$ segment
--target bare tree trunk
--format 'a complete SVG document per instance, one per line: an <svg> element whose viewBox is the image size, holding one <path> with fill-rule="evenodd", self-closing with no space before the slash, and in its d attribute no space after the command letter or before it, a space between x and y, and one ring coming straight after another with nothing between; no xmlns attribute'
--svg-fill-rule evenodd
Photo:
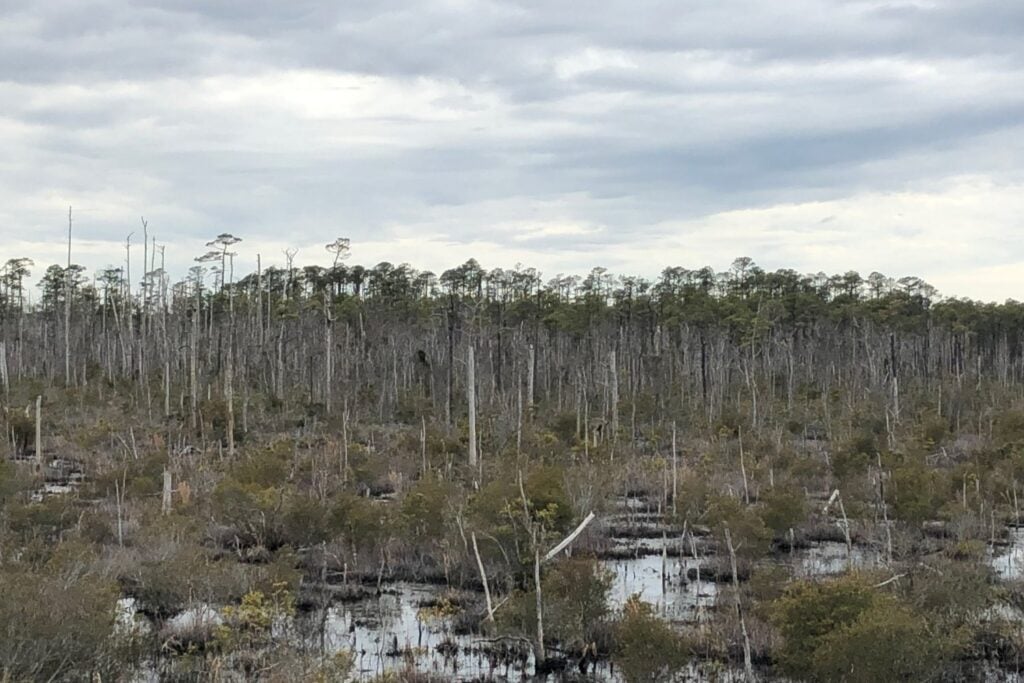
<svg viewBox="0 0 1024 683"><path fill-rule="evenodd" d="M472 544L478 568L480 573L485 595L486 606L489 620L494 623L494 613L488 580L479 552L475 532L471 532L471 538Z"/></svg>
<svg viewBox="0 0 1024 683"><path fill-rule="evenodd" d="M0 381L2 381L5 395L5 400L9 401L10 385L7 360L6 347L5 342L0 341Z"/></svg>
<svg viewBox="0 0 1024 683"><path fill-rule="evenodd" d="M528 344L528 351L527 386L527 408L531 410L535 400L535 380L536 352L534 344Z"/></svg>
<svg viewBox="0 0 1024 683"><path fill-rule="evenodd" d="M609 367L611 391L611 438L613 442L617 439L619 424L619 391L617 365L617 355L614 349L609 353Z"/></svg>
<svg viewBox="0 0 1024 683"><path fill-rule="evenodd" d="M421 430L420 434L421 450L421 477L426 477L428 470L427 445L425 417L421 416Z"/></svg>
<svg viewBox="0 0 1024 683"><path fill-rule="evenodd" d="M739 432L739 451L741 472L744 490L744 503L749 505L750 501L748 479L745 464L745 457L742 436L742 431Z"/></svg>
<svg viewBox="0 0 1024 683"><path fill-rule="evenodd" d="M257 297L256 314L256 321L258 332L258 338L261 345L263 344L264 340L263 308L262 305L262 276L261 255L257 253L257 266L256 293Z"/></svg>
<svg viewBox="0 0 1024 683"><path fill-rule="evenodd" d="M536 601L536 635L537 641L535 659L535 667L539 667L546 659L544 640L543 613L543 608L541 578L541 566L538 541L537 541L535 532L534 537L535 563L534 564L534 574Z"/></svg>
<svg viewBox="0 0 1024 683"><path fill-rule="evenodd" d="M333 378L333 324L330 307L328 294L325 289L324 296L325 338L325 374L326 378L325 389L325 410L327 414L331 414L332 402Z"/></svg>
<svg viewBox="0 0 1024 683"><path fill-rule="evenodd" d="M226 361L225 396L227 415L227 426L226 430L227 434L228 450L229 457L233 459L235 452L235 442L234 438L235 420L233 401L233 386L234 360L233 343L229 338Z"/></svg>
<svg viewBox="0 0 1024 683"><path fill-rule="evenodd" d="M119 481L115 476L115 496L117 520L117 534L119 547L123 547L123 500L125 491L126 475L126 469L123 476L123 479Z"/></svg>
<svg viewBox="0 0 1024 683"><path fill-rule="evenodd" d="M477 480L477 474L478 460L476 434L476 412L475 379L475 361L473 345L469 344L467 356L467 392L468 414L469 466L473 472L473 480Z"/></svg>
<svg viewBox="0 0 1024 683"><path fill-rule="evenodd" d="M558 555L563 550L569 546L585 529L596 517L595 512L590 512L578 526L565 538L543 557L544 562L549 561Z"/></svg>
<svg viewBox="0 0 1024 683"><path fill-rule="evenodd" d="M885 498L884 475L880 453L877 454L878 468L878 485L879 505L882 511L886 534L886 563L889 564L892 562L893 549L891 528L888 516L887 505ZM1013 498L1015 511L1017 511L1017 506L1016 485L1014 484ZM1019 512L1017 512L1017 522L1019 526Z"/></svg>
<svg viewBox="0 0 1024 683"><path fill-rule="evenodd" d="M349 463L348 438L348 425L349 413L347 399L346 397L343 407L342 420L342 480L343 484L347 484L348 480Z"/></svg>
<svg viewBox="0 0 1024 683"><path fill-rule="evenodd" d="M42 397L40 394L36 399L35 408L35 455L37 467L41 468L43 463L43 453L42 438L41 419Z"/></svg>
<svg viewBox="0 0 1024 683"><path fill-rule="evenodd" d="M517 387L517 404L516 437L516 454L518 458L521 455L522 447L523 413L523 397L521 383Z"/></svg>
<svg viewBox="0 0 1024 683"><path fill-rule="evenodd" d="M741 602L737 564L735 550L733 546L729 529L726 527L724 531L730 558L732 574L732 580L735 596L735 605L738 617L740 621L744 650L744 664L746 680L751 681L755 680L753 669L749 636L747 630Z"/></svg>
<svg viewBox="0 0 1024 683"><path fill-rule="evenodd" d="M192 335L190 350L190 419L191 427L194 432L197 428L198 408L198 350L199 318L201 314L201 296L197 282L196 303L196 308L192 316Z"/></svg>
<svg viewBox="0 0 1024 683"><path fill-rule="evenodd" d="M170 415L170 365L169 361L165 361L164 368L164 416L167 417Z"/></svg>
<svg viewBox="0 0 1024 683"><path fill-rule="evenodd" d="M673 517L677 515L678 511L677 501L678 497L678 462L677 439L676 425L673 420L672 425L672 506Z"/></svg>
<svg viewBox="0 0 1024 683"><path fill-rule="evenodd" d="M445 413L446 423L449 427L452 425L454 392L454 340L455 312L453 295L449 294L449 305L447 313L447 340L446 395Z"/></svg>
<svg viewBox="0 0 1024 683"><path fill-rule="evenodd" d="M72 207L69 206L68 219L68 234L67 267L65 271L65 285L64 328L65 356L65 386L72 386L70 355L71 286L71 273L70 269L71 265L72 227Z"/></svg>
<svg viewBox="0 0 1024 683"><path fill-rule="evenodd" d="M163 474L162 501L162 514L166 516L170 514L172 507L172 472L168 469L164 469Z"/></svg>

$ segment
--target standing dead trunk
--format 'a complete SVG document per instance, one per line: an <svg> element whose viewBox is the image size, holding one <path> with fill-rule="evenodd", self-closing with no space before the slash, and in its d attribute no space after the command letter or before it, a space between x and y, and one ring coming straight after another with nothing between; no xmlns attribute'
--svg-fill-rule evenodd
<svg viewBox="0 0 1024 683"><path fill-rule="evenodd" d="M613 349L609 354L609 367L611 394L611 439L614 443L617 437L619 426L619 392L616 351Z"/></svg>
<svg viewBox="0 0 1024 683"><path fill-rule="evenodd" d="M536 356L535 346L529 343L528 348L527 388L527 405L528 411L532 410L535 398L535 378Z"/></svg>
<svg viewBox="0 0 1024 683"><path fill-rule="evenodd" d="M878 470L878 487L879 505L882 511L883 518L886 534L886 563L889 564L892 562L893 549L891 528L887 510L887 504L885 499L884 474L880 453L877 454ZM1014 484L1013 500L1018 524L1019 526L1019 513L1017 509L1016 485Z"/></svg>
<svg viewBox="0 0 1024 683"><path fill-rule="evenodd" d="M850 533L850 527L849 522L841 496L839 489L835 489L826 504L823 510L823 514L827 514L834 503L838 502L843 524L839 525L844 534L847 550L848 561L850 561L852 554L852 539Z"/></svg>
<svg viewBox="0 0 1024 683"><path fill-rule="evenodd" d="M125 468L121 481L115 477L115 495L117 522L117 535L119 547L123 547L123 504L125 492L127 470Z"/></svg>
<svg viewBox="0 0 1024 683"><path fill-rule="evenodd" d="M42 433L41 426L41 417L42 395L36 397L35 410L35 456L37 467L42 467L43 461Z"/></svg>
<svg viewBox="0 0 1024 683"><path fill-rule="evenodd" d="M517 458L521 455L522 447L523 413L523 403L522 388L520 384L517 389L517 409L516 432L516 452Z"/></svg>
<svg viewBox="0 0 1024 683"><path fill-rule="evenodd" d="M544 639L543 614L543 608L541 578L541 563L539 551L539 547L535 531L534 536L534 549L535 553L534 574L536 601L536 636L535 667L539 667L545 662L546 658Z"/></svg>
<svg viewBox="0 0 1024 683"><path fill-rule="evenodd" d="M201 298L200 285L197 280L195 309L192 315L192 329L189 364L190 370L190 422L193 432L198 428L198 351L199 319L201 315Z"/></svg>
<svg viewBox="0 0 1024 683"><path fill-rule="evenodd" d="M750 642L743 611L740 593L736 555L729 528L725 527L724 532L730 557L733 587L735 596L735 607L740 623L743 640L744 654L744 662L745 676L747 681L755 681L753 669Z"/></svg>
<svg viewBox="0 0 1024 683"><path fill-rule="evenodd" d="M421 478L426 478L429 467L428 465L426 427L425 417L421 416L421 430L420 435L421 457Z"/></svg>
<svg viewBox="0 0 1024 683"><path fill-rule="evenodd" d="M256 317L257 335L261 347L264 342L263 303L262 288L262 270L261 255L257 252L256 293Z"/></svg>
<svg viewBox="0 0 1024 683"><path fill-rule="evenodd" d="M476 482L477 476L478 460L476 434L476 408L475 375L475 360L473 347L471 343L468 348L467 361L467 392L468 416L469 466L473 473L473 478Z"/></svg>
<svg viewBox="0 0 1024 683"><path fill-rule="evenodd" d="M67 387L72 385L70 354L71 287L71 272L72 220L72 207L69 206L68 219L68 234L67 267L65 270L64 315L65 368L65 383Z"/></svg>
<svg viewBox="0 0 1024 683"><path fill-rule="evenodd" d="M678 462L677 439L676 425L674 421L672 423L672 508L673 516L677 516L678 510L677 502L678 496Z"/></svg>
<svg viewBox="0 0 1024 683"><path fill-rule="evenodd" d="M164 368L164 417L170 417L170 365L169 361L165 361Z"/></svg>
<svg viewBox="0 0 1024 683"><path fill-rule="evenodd" d="M234 363L233 354L233 343L229 339L226 360L225 395L225 399L227 415L227 422L226 433L229 457L233 458L235 451L234 428L235 430L235 419L233 403L233 367Z"/></svg>
<svg viewBox="0 0 1024 683"><path fill-rule="evenodd" d="M454 295L449 294L449 305L447 313L447 351L446 384L446 398L445 411L446 425L452 426L454 393L454 344L455 312Z"/></svg>
<svg viewBox="0 0 1024 683"><path fill-rule="evenodd" d="M4 342L0 340L0 381L3 385L5 395L5 399L9 400L10 385L7 361L6 346Z"/></svg>
<svg viewBox="0 0 1024 683"><path fill-rule="evenodd" d="M744 491L744 503L748 505L750 504L750 498L747 474L745 464L745 455L743 446L742 431L739 432L739 447L740 465Z"/></svg>
<svg viewBox="0 0 1024 683"><path fill-rule="evenodd" d="M325 289L323 296L324 300L325 334L325 410L327 414L331 414L332 400L333 378L333 327L328 294Z"/></svg>
<svg viewBox="0 0 1024 683"><path fill-rule="evenodd" d="M164 469L163 474L162 501L162 514L166 516L170 514L172 507L172 472L168 469Z"/></svg>
<svg viewBox="0 0 1024 683"><path fill-rule="evenodd" d="M346 397L343 407L342 420L342 461L341 465L342 471L342 480L343 484L348 484L349 460L348 437L348 425L349 413L347 399Z"/></svg>

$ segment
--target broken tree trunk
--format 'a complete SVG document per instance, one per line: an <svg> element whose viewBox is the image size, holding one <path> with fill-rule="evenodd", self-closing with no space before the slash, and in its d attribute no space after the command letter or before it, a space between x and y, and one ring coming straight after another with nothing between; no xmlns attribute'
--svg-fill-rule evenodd
<svg viewBox="0 0 1024 683"><path fill-rule="evenodd" d="M488 617L489 621L494 622L494 610L490 593L488 579L482 561L478 548L475 532L471 532L471 539L475 557L480 574L484 590Z"/></svg>
<svg viewBox="0 0 1024 683"><path fill-rule="evenodd" d="M590 512L587 516L578 526L574 531L543 557L543 563L551 560L572 543L595 518L595 513Z"/></svg>
<svg viewBox="0 0 1024 683"><path fill-rule="evenodd" d="M834 503L838 502L840 511L842 518L842 523L840 527L844 534L845 542L847 546L848 559L852 553L852 541L850 533L850 527L848 517L847 517L839 489L838 488L833 491L823 510L823 514L827 514Z"/></svg>
<svg viewBox="0 0 1024 683"><path fill-rule="evenodd" d="M162 502L162 514L166 516L170 514L172 507L172 474L170 470L164 468L163 475Z"/></svg>
<svg viewBox="0 0 1024 683"><path fill-rule="evenodd" d="M732 543L731 535L728 527L725 527L724 532L730 557L732 576L732 580L735 596L735 605L741 628L743 639L745 676L747 681L755 681L754 677L749 636L747 630L741 602L736 555L734 547Z"/></svg>

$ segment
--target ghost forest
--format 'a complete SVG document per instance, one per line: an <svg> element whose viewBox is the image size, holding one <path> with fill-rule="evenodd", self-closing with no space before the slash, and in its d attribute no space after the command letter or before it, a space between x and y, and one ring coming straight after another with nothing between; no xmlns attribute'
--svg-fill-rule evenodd
<svg viewBox="0 0 1024 683"><path fill-rule="evenodd" d="M350 266L349 240L340 237L313 257L325 265L296 267L291 249L280 267L264 267L239 238L224 233L208 243L180 282L163 270L163 250L149 237L110 257L121 264L90 274L70 260L48 267L11 257L0 272L0 373L5 437L0 452L0 681L754 681L888 681L1019 680L1024 643L1024 303L989 304L944 297L919 278L767 272L745 257L725 271L668 267L654 281L605 271L546 280L533 268L487 270L473 260L437 275L404 265ZM239 253L257 269L235 274Z"/></svg>

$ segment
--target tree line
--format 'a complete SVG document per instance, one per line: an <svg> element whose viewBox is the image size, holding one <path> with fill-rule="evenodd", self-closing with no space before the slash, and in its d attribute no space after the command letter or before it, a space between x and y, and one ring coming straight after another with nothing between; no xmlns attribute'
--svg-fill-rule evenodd
<svg viewBox="0 0 1024 683"><path fill-rule="evenodd" d="M473 347L481 403L511 412L541 401L579 412L578 430L599 421L617 435L625 425L634 432L638 407L651 419L681 405L711 421L720 417L731 395L743 395L754 427L770 417L764 413L814 394L832 391L880 392L887 396L888 419L900 420L900 390L948 391L945 410L956 420L966 399L960 388L989 377L1005 385L1020 382L1024 307L1012 300L1000 305L937 297L935 289L916 277L892 279L879 274L805 275L789 270L765 271L748 258L737 258L727 272L669 267L655 281L596 268L584 277L558 275L545 283L536 268L484 269L474 259L439 275L384 261L371 268L343 263L350 247L344 238L327 245L333 265L296 267L267 267L234 279L232 247L240 238L221 234L183 280L173 282L162 268L147 269L134 289L126 268L106 268L88 278L80 265L49 265L40 281L38 302L29 306L25 289L33 265L28 258L12 258L4 265L0 293L6 381L28 377L80 386L96 380L136 383L138 400L195 418L200 397L262 391L278 399L297 397L330 413L344 407L394 418L414 402L450 424L465 389L466 352ZM155 267L156 247L146 256Z"/></svg>

